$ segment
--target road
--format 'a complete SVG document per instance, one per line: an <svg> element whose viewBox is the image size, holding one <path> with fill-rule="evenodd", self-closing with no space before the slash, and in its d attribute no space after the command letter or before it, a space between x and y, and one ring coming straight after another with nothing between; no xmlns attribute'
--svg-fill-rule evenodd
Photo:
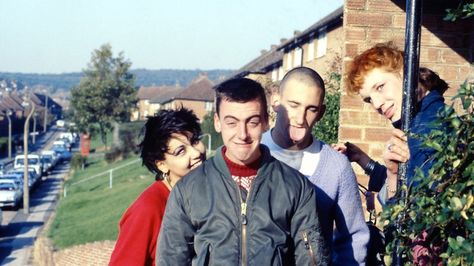
<svg viewBox="0 0 474 266"><path fill-rule="evenodd" d="M17 211L10 209L4 209L2 225L0 229L0 265L32 265L32 247L37 236L48 218L54 210L60 191L64 175L69 171L70 163L64 163L56 166L52 173L43 180L30 195L30 213L25 215L22 208ZM40 147L48 146L49 142L53 140L56 132L52 132L51 135L46 135L44 143L39 144Z"/></svg>

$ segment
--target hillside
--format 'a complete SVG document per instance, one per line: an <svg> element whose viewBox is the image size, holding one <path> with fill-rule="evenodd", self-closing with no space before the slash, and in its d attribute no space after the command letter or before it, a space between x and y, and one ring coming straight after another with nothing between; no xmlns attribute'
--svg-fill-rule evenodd
<svg viewBox="0 0 474 266"><path fill-rule="evenodd" d="M178 83L182 86L186 86L188 84L201 73L206 72L210 80L217 81L231 74L234 70L222 70L218 69L212 70L186 70L166 69L154 70L140 69L130 70L136 76L136 86L167 85L173 85ZM18 73L0 72L0 80L16 80L29 87L42 86L51 87L53 92L59 89L69 90L79 82L83 72L55 74ZM20 90L24 86L18 86Z"/></svg>

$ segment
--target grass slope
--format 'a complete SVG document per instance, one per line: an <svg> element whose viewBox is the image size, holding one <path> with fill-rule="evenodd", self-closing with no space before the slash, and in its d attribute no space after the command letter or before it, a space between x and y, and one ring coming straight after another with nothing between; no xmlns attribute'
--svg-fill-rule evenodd
<svg viewBox="0 0 474 266"><path fill-rule="evenodd" d="M71 184L92 176L96 174L119 166L137 159L136 157L107 165L102 158L95 158L84 171L76 171L73 175L65 184L67 191L67 197L60 200L56 211L56 215L48 234L58 248L64 248L75 245L102 240L115 240L118 233L118 222L123 213L130 204L137 198L140 193L154 181L153 176L138 162L115 171L113 175L113 187L109 189L109 173L104 175L83 183L75 185L71 187Z"/></svg>

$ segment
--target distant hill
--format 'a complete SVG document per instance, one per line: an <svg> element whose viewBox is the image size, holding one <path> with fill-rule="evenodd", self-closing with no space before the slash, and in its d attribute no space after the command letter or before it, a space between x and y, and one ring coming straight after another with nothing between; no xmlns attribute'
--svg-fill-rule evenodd
<svg viewBox="0 0 474 266"><path fill-rule="evenodd" d="M201 73L207 73L210 80L218 81L223 79L233 73L233 70L222 70L218 69L212 70L186 70L164 69L158 70L136 69L130 71L136 76L136 86L149 86L154 85L158 86L163 85L173 85L178 83L182 86L186 86ZM55 74L16 73L0 72L0 80L15 80L29 87L42 86L51 87L53 92L59 89L62 89L68 91L74 86L78 84L82 76L82 72Z"/></svg>

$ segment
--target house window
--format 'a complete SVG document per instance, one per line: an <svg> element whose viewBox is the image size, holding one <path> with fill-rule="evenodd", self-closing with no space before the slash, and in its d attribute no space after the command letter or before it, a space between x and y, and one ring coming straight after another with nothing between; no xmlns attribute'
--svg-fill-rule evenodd
<svg viewBox="0 0 474 266"><path fill-rule="evenodd" d="M317 57L321 57L325 55L326 54L327 46L327 33L326 35L327 27L325 26L321 28L320 27L318 34L317 53Z"/></svg>
<svg viewBox="0 0 474 266"><path fill-rule="evenodd" d="M205 102L205 110L209 112L213 110L213 102Z"/></svg>
<svg viewBox="0 0 474 266"><path fill-rule="evenodd" d="M292 55L290 50L287 54L287 59L286 70L288 71L292 69Z"/></svg>
<svg viewBox="0 0 474 266"><path fill-rule="evenodd" d="M308 42L307 62L309 62L313 60L314 58L314 50L315 48L314 41L315 43L314 39L311 39L309 43Z"/></svg>
<svg viewBox="0 0 474 266"><path fill-rule="evenodd" d="M301 61L302 57L302 49L299 47L298 47L293 51L295 51L294 60L293 66L295 67L300 66L301 66L302 60Z"/></svg>
<svg viewBox="0 0 474 266"><path fill-rule="evenodd" d="M273 69L271 75L272 81L277 81L278 79L278 73L277 69Z"/></svg>
<svg viewBox="0 0 474 266"><path fill-rule="evenodd" d="M279 66L278 73L278 80L282 80L282 79L284 75L284 71L282 65L280 68Z"/></svg>

